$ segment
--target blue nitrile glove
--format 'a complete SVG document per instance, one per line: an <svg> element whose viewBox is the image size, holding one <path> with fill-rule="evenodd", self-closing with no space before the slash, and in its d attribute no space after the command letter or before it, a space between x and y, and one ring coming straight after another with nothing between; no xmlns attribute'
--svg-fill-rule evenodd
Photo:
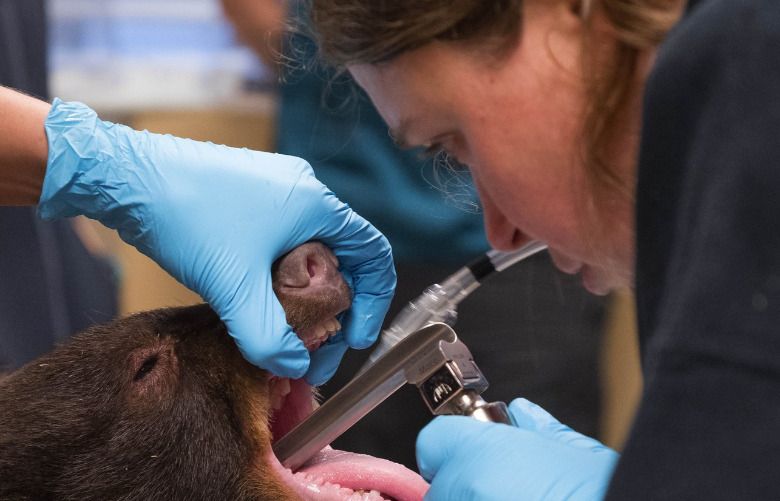
<svg viewBox="0 0 780 501"><path fill-rule="evenodd" d="M45 124L49 147L48 164L39 205L39 214L46 219L84 214L118 230L121 237L154 260L186 286L200 294L217 311L248 361L284 377L302 377L318 385L332 375L347 347L365 348L375 341L394 290L395 276L390 247L383 235L341 201L314 177L311 167L302 159L154 134L102 121L85 105L55 100ZM319 240L332 248L354 289L353 305L343 321L343 335L310 358L306 348L287 324L285 314L271 287L271 267L274 259L308 240Z"/></svg>
<svg viewBox="0 0 780 501"><path fill-rule="evenodd" d="M604 497L618 454L597 441L580 434L563 425L540 407L524 399L515 399L508 408L518 424L517 428L501 424L481 422L469 417L453 416L438 417L422 430L417 439L417 455L420 472L431 484L426 500L577 500L598 500Z"/></svg>

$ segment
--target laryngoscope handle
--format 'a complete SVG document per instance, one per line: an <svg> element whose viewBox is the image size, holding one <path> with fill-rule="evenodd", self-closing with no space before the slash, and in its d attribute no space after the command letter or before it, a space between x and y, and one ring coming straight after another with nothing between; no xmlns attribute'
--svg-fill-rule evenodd
<svg viewBox="0 0 780 501"><path fill-rule="evenodd" d="M501 423L516 427L516 423L509 412L506 404L502 401L486 402L478 393L473 392L466 392L461 396L464 406L462 415L469 416L479 421Z"/></svg>

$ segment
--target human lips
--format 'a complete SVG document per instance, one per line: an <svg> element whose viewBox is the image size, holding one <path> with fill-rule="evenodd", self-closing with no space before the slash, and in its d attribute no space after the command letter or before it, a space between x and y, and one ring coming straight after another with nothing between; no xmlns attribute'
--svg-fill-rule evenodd
<svg viewBox="0 0 780 501"><path fill-rule="evenodd" d="M577 274L583 267L583 262L567 256L555 250L551 249L550 248L549 253L556 267L561 271L568 274Z"/></svg>
<svg viewBox="0 0 780 501"><path fill-rule="evenodd" d="M550 251L550 254L556 267L561 271L565 273L574 275L579 273L581 276L583 287L592 294L601 296L609 293L611 289L604 278L602 271L579 260L571 258L557 251Z"/></svg>
<svg viewBox="0 0 780 501"><path fill-rule="evenodd" d="M604 279L601 273L595 268L588 266L583 266L581 272L583 286L584 286L586 290L592 294L602 296L607 294L610 292L611 288Z"/></svg>

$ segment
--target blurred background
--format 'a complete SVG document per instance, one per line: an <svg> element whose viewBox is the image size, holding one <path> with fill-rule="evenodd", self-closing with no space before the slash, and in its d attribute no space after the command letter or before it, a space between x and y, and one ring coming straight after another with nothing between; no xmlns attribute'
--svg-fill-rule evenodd
<svg viewBox="0 0 780 501"><path fill-rule="evenodd" d="M135 128L260 150L274 150L278 97L276 72L262 63L250 49L242 45L224 14L219 0L47 0L46 5L49 96L85 102L106 119L127 124ZM609 445L620 449L632 418L641 387L632 302L628 292L610 297L599 356L600 412L598 436ZM117 310L122 314L164 306L184 305L198 302L199 298L169 277L152 262L119 240L115 233L87 220L77 219L73 225L86 250L109 263L118 287ZM14 26L5 14L1 21L6 29ZM0 0L0 10L6 5Z"/></svg>
<svg viewBox="0 0 780 501"><path fill-rule="evenodd" d="M102 118L127 124L135 128L260 150L273 150L275 105L274 86L277 77L246 47L239 42L230 23L223 15L220 0L48 0L46 4L49 40L49 90L52 97L83 102L95 109ZM150 260L119 240L115 233L84 219L77 222L78 232L90 250L116 257L120 280L119 309L122 314L164 306L184 305L199 301L198 297L165 274Z"/></svg>
<svg viewBox="0 0 780 501"><path fill-rule="evenodd" d="M257 104L257 93L247 92L247 86L271 87L275 77L251 51L237 41L230 23L223 18L220 1L212 0L48 0L50 89L53 94L66 99L84 100L103 113L129 114L152 109L201 109L250 107Z"/></svg>

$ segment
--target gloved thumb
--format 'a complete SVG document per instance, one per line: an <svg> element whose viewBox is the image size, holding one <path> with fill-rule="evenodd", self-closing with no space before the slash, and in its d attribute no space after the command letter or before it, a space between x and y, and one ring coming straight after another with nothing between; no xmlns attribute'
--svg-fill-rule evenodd
<svg viewBox="0 0 780 501"><path fill-rule="evenodd" d="M252 291L244 297L239 290L227 311L216 311L225 323L229 333L235 340L241 353L250 363L267 370L278 376L298 379L303 377L309 366L309 354L303 343L287 323L284 310L272 290L270 280L260 287L247 286L243 289Z"/></svg>
<svg viewBox="0 0 780 501"><path fill-rule="evenodd" d="M318 386L323 384L329 380L335 373L342 359L348 348L342 334L337 334L329 339L315 351L310 353L311 361L307 372L305 378L308 383L313 386Z"/></svg>
<svg viewBox="0 0 780 501"><path fill-rule="evenodd" d="M333 250L339 260L340 270L353 293L352 304L342 320L342 331L344 339L349 348L364 349L370 347L376 340L393 296L396 283L396 277L389 246L386 239L364 220L356 215L351 219L362 221L365 226L356 232L357 236L363 235L372 244L370 249L374 255L365 256L366 249L359 251L349 249L349 245L342 242L333 243Z"/></svg>
<svg viewBox="0 0 780 501"><path fill-rule="evenodd" d="M350 347L357 349L364 349L370 347L376 340L380 331L392 294L383 295L368 293L356 292L353 297L352 304L345 316L342 330L346 344Z"/></svg>
<svg viewBox="0 0 780 501"><path fill-rule="evenodd" d="M543 408L523 398L517 398L510 403L509 410L518 428L529 430L565 445L593 450L598 448L609 449L596 440L581 434L561 423Z"/></svg>

